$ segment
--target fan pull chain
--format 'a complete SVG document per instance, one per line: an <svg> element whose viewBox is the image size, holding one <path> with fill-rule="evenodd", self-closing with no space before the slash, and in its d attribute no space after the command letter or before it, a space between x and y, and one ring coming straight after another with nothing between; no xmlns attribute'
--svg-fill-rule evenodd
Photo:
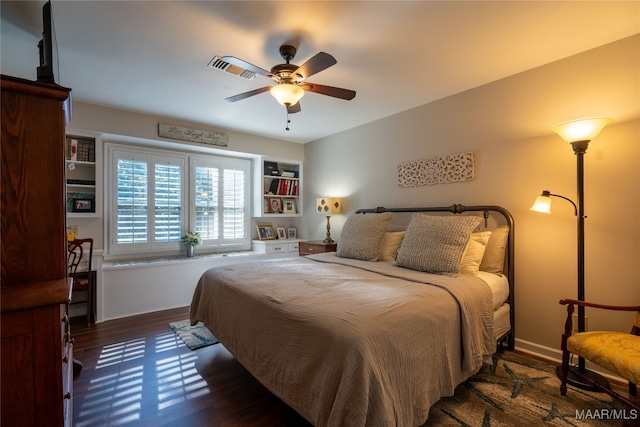
<svg viewBox="0 0 640 427"><path fill-rule="evenodd" d="M290 121L291 122L289 113L287 111L287 124L285 128L286 131L289 131L290 130L289 125Z"/></svg>

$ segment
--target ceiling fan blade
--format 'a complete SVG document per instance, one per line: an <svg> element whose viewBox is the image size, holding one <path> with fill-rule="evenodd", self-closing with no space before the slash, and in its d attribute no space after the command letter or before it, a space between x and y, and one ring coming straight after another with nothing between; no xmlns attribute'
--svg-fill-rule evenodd
<svg viewBox="0 0 640 427"><path fill-rule="evenodd" d="M227 101L231 102L235 102L255 95L268 91L273 87L271 86L268 86L246 92L233 96L224 99Z"/></svg>
<svg viewBox="0 0 640 427"><path fill-rule="evenodd" d="M325 95L342 99L349 100L353 99L356 95L356 91L336 87L328 86L306 82L300 85L304 90Z"/></svg>
<svg viewBox="0 0 640 427"><path fill-rule="evenodd" d="M290 114L292 114L300 112L301 110L300 102L298 102L295 104L287 107L287 112Z"/></svg>
<svg viewBox="0 0 640 427"><path fill-rule="evenodd" d="M246 70L271 78L272 77L272 73L268 71L254 65L238 58L231 56L222 56L221 60L233 65L243 68Z"/></svg>
<svg viewBox="0 0 640 427"><path fill-rule="evenodd" d="M337 62L335 58L329 54L324 52L320 52L308 60L302 65L293 73L299 74L305 79L336 64Z"/></svg>

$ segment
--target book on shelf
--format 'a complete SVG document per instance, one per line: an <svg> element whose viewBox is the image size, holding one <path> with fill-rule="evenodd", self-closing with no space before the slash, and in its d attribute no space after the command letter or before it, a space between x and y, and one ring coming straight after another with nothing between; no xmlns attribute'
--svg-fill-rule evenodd
<svg viewBox="0 0 640 427"><path fill-rule="evenodd" d="M294 179L279 178L275 178L270 180L265 180L264 189L264 194L273 195L285 195L294 196L298 194L298 181Z"/></svg>
<svg viewBox="0 0 640 427"><path fill-rule="evenodd" d="M70 185L95 185L95 181L93 180L72 179L71 179L67 179L67 184Z"/></svg>
<svg viewBox="0 0 640 427"><path fill-rule="evenodd" d="M72 138L68 138L67 141L66 160L73 162L95 162L95 143L92 141L80 139Z"/></svg>

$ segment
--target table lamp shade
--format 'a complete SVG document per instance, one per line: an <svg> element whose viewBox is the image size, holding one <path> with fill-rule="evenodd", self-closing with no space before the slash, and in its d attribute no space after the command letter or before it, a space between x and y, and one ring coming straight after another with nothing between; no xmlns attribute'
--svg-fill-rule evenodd
<svg viewBox="0 0 640 427"><path fill-rule="evenodd" d="M316 198L316 208L318 213L326 216L330 216L341 212L341 199L333 197L324 197L322 198Z"/></svg>

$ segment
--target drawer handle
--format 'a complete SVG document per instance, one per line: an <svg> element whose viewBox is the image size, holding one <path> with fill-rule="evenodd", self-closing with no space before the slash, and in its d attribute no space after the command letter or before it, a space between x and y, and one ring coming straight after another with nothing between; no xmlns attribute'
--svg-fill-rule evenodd
<svg viewBox="0 0 640 427"><path fill-rule="evenodd" d="M311 252L315 250L314 248L309 248L307 249Z"/></svg>

